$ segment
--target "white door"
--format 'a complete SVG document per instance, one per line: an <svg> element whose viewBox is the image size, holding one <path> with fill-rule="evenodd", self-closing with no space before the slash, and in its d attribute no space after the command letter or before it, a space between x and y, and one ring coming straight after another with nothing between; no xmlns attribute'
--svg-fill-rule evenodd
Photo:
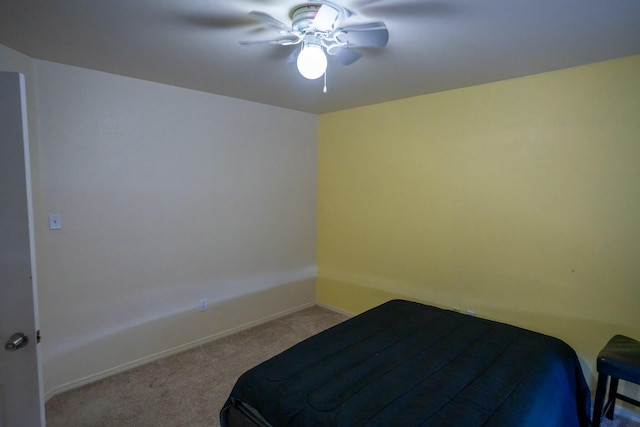
<svg viewBox="0 0 640 427"><path fill-rule="evenodd" d="M42 396L42 383L38 358L35 286L35 269L32 270L32 258L33 236L27 126L24 76L18 73L0 72L0 346L0 427L35 427L44 425L44 406ZM27 340L18 338L23 333Z"/></svg>

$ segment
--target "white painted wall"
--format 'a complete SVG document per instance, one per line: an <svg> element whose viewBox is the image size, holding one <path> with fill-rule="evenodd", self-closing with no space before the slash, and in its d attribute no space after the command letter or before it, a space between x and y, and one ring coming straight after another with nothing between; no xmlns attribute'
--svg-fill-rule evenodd
<svg viewBox="0 0 640 427"><path fill-rule="evenodd" d="M37 140L33 141L36 237L45 393L49 395L270 317L314 302L315 260L317 116L309 114L38 60L30 60L35 71L28 81L35 89ZM54 231L47 228L47 214L61 213L63 229ZM1 47L0 65L3 69L13 63L14 51ZM197 305L200 299L207 298L210 308L201 314Z"/></svg>

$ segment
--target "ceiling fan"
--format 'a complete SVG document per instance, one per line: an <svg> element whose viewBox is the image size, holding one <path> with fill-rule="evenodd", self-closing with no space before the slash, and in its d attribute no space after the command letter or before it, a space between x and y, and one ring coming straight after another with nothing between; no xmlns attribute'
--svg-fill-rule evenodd
<svg viewBox="0 0 640 427"><path fill-rule="evenodd" d="M353 22L354 12L331 1L325 0L316 0L293 7L289 14L292 22L290 26L268 14L260 11L253 11L248 14L252 17L262 22L265 28L277 31L277 36L271 39L254 41L240 41L242 45L268 44L285 46L296 45L301 46L296 59L298 69L301 75L308 79L317 79L324 75L326 80L327 54L343 65L350 65L361 57L361 53L352 48L376 48L383 47L388 43L389 35L386 25L383 21L361 22Z"/></svg>

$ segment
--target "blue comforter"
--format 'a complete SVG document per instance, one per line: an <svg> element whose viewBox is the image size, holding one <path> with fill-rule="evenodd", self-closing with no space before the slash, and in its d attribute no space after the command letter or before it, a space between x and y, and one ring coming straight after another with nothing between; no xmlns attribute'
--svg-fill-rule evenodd
<svg viewBox="0 0 640 427"><path fill-rule="evenodd" d="M282 426L412 426L580 427L589 425L590 393L574 350L561 340L524 329L404 300L393 300L346 321L306 340L248 371L239 378L221 412L222 427L237 425Z"/></svg>

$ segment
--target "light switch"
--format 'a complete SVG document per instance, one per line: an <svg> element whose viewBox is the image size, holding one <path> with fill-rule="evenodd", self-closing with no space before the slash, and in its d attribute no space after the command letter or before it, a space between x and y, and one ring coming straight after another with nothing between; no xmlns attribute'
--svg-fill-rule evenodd
<svg viewBox="0 0 640 427"><path fill-rule="evenodd" d="M49 229L52 230L57 230L62 228L61 218L61 214L49 214Z"/></svg>

